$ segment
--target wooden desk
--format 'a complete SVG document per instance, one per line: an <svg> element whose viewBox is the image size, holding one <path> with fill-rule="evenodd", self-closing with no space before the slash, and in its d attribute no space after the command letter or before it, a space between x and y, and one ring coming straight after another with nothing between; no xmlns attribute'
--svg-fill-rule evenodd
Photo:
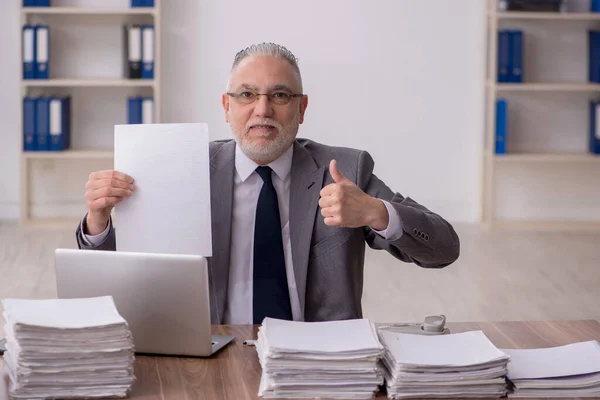
<svg viewBox="0 0 600 400"><path fill-rule="evenodd" d="M213 334L235 335L236 340L212 358L208 359L138 356L135 365L136 380L130 399L161 400L229 399L233 400L252 399L260 399L257 395L261 371L255 348L243 345L244 339L255 339L257 328L252 326L214 326ZM498 348L526 348L549 347L590 340L600 340L600 322L593 320L581 321L523 322L469 323L448 323L452 333L481 329ZM5 387L0 389L0 400L9 400ZM377 399L386 399L384 395L380 394Z"/></svg>

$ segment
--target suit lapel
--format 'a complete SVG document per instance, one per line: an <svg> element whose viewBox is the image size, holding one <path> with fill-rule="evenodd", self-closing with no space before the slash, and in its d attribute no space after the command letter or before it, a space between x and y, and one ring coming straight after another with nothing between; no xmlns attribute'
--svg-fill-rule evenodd
<svg viewBox="0 0 600 400"><path fill-rule="evenodd" d="M312 234L324 172L324 167L319 168L307 150L295 141L291 171L290 198L290 232L293 264L295 280L300 302L300 307L304 316L307 272Z"/></svg>
<svg viewBox="0 0 600 400"><path fill-rule="evenodd" d="M212 225L213 254L209 264L209 280L212 287L211 294L211 313L215 316L211 319L219 325L223 321L226 304L229 275L232 211L234 182L235 160L235 141L232 140L221 146L211 157L210 163L211 171L211 203Z"/></svg>

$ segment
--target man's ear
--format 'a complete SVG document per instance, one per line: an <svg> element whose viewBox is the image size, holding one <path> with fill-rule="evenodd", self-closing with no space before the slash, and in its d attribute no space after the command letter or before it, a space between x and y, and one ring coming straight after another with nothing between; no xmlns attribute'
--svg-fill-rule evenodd
<svg viewBox="0 0 600 400"><path fill-rule="evenodd" d="M304 116L306 109L308 105L308 97L307 95L303 95L299 105L300 118L299 123L302 124L304 120Z"/></svg>
<svg viewBox="0 0 600 400"><path fill-rule="evenodd" d="M222 105L225 112L225 121L228 122L228 115L230 103L229 102L229 97L225 92L222 96Z"/></svg>

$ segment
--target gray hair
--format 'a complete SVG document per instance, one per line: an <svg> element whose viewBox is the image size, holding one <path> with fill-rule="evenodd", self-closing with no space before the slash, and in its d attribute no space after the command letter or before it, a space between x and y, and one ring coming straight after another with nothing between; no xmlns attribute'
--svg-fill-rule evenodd
<svg viewBox="0 0 600 400"><path fill-rule="evenodd" d="M273 43L261 43L257 44L254 44L238 52L235 56L231 71L232 73L242 60L250 56L271 56L276 58L285 60L292 66L298 77L300 86L302 89L302 80L300 70L297 62L298 60L290 50L281 45Z"/></svg>

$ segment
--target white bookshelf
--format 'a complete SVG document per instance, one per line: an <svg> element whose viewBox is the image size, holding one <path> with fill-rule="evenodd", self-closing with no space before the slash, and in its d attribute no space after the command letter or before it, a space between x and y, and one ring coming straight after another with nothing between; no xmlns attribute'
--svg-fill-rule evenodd
<svg viewBox="0 0 600 400"><path fill-rule="evenodd" d="M115 88L124 87L149 87L153 88L157 85L157 80L139 79L61 79L50 79L46 80L21 80L21 86L25 88L63 87L111 87Z"/></svg>
<svg viewBox="0 0 600 400"><path fill-rule="evenodd" d="M600 94L600 84L587 83L587 77L576 83L570 80L560 81L528 80L526 74L523 83L497 83L497 33L499 29L520 27L526 35L529 24L535 24L534 29L538 38L544 36L540 32L544 29L561 29L570 23L585 30L600 21L600 13L576 12L527 12L497 11L497 0L488 0L486 14L487 44L487 59L485 87L486 115L482 183L482 200L481 219L485 227L490 229L515 230L600 230L600 220L571 218L541 219L506 218L498 213L498 178L504 168L510 168L513 174L530 169L559 171L563 169L594 168L600 173L600 156L593 155L584 151L574 152L569 149L558 151L509 151L505 154L495 154L495 143L496 99L503 96L513 96L513 99L521 99L519 95L537 99L546 99L550 96L571 96L576 99L583 99ZM522 185L508 195L530 197L538 188L538 184ZM508 142L516 135L535 133L542 137L545 132L519 132L509 131ZM544 112L553 113L561 110L550 109ZM576 130L571 134L580 135L584 133ZM551 185L560 187L560 182L552 182ZM525 52L532 50L525 44ZM560 205L568 209L569 203ZM525 60L525 72L528 66ZM564 133L569 135L568 128Z"/></svg>
<svg viewBox="0 0 600 400"><path fill-rule="evenodd" d="M577 92L596 93L600 93L600 84L586 83L527 83L500 83L488 82L488 86L500 93L519 92Z"/></svg>
<svg viewBox="0 0 600 400"><path fill-rule="evenodd" d="M25 7L21 9L21 14L25 16L32 15L111 15L117 15L121 16L134 15L151 15L156 16L158 13L159 7L149 8L118 8L86 7Z"/></svg>
<svg viewBox="0 0 600 400"><path fill-rule="evenodd" d="M107 159L109 160L113 158L113 150L67 150L59 152L49 151L24 152L23 157L29 160L59 160L80 159L84 160L89 159Z"/></svg>
<svg viewBox="0 0 600 400"><path fill-rule="evenodd" d="M600 157L582 153L565 153L567 154L555 153L526 154L516 154L494 155L494 163L569 163L573 164L580 163L596 163L600 164Z"/></svg>
<svg viewBox="0 0 600 400"><path fill-rule="evenodd" d="M503 20L540 20L563 21L600 21L600 14L596 13L578 12L517 12L513 11L509 12L500 12L493 10L488 10L488 16L490 19Z"/></svg>
<svg viewBox="0 0 600 400"><path fill-rule="evenodd" d="M107 92L118 91L122 94L132 90L143 90L151 94L154 100L154 123L161 123L161 36L161 0L155 0L154 8L96 7L89 7L87 1L80 7L23 7L20 11L20 23L18 35L20 44L19 63L22 64L22 26L29 23L44 23L49 25L52 44L53 26L59 25L63 22L74 22L91 21L94 28L105 23L115 27L122 36L122 25L137 23L150 23L154 25L155 44L154 55L154 80L130 79L118 76L107 78L91 78L71 76L57 78L53 76L53 54L51 45L50 62L50 80L23 80L22 75L22 68L19 68L20 93L19 102L19 123L18 130L20 149L20 219L23 226L47 227L74 227L78 220L72 216L53 216L42 218L32 215L32 172L34 164L51 165L55 162L78 162L74 168L79 168L88 163L95 163L99 161L112 162L113 156L113 148L97 147L78 147L59 152L23 151L23 98L30 94L51 93L56 90L64 94L74 90L85 91L85 96L95 96L96 91L105 97ZM81 182L80 206L85 207L84 190L85 182ZM109 114L102 118L110 119L115 125L127 122L118 119L112 120L114 116ZM79 132L71 128L71 144ZM124 48L114 48L115 54L122 55ZM85 173L90 174L95 170L91 166ZM124 97L121 107L127 108L126 100ZM60 169L47 168L58 173ZM56 176L57 181L66 177ZM96 45L92 41L89 46ZM99 5L105 4L99 1Z"/></svg>

